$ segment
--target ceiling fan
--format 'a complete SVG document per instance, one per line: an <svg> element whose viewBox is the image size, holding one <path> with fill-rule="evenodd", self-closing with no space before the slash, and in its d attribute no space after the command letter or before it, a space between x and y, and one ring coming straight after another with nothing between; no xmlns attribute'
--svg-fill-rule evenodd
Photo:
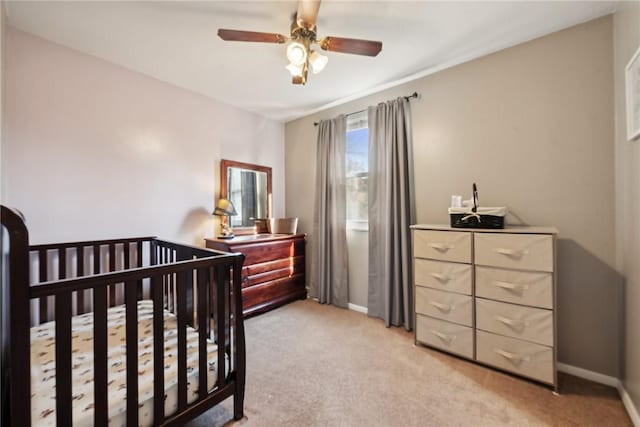
<svg viewBox="0 0 640 427"><path fill-rule="evenodd" d="M322 50L329 51L370 56L375 57L382 50L382 42L329 36L317 39L316 21L320 5L320 0L300 0L290 30L290 37L281 34L224 29L218 29L218 36L226 41L258 42L283 44L289 42L286 52L287 57L290 63L286 68L292 74L292 84L306 84L308 71L311 67L313 74L318 73L324 68L329 58L312 49L312 45L317 44Z"/></svg>

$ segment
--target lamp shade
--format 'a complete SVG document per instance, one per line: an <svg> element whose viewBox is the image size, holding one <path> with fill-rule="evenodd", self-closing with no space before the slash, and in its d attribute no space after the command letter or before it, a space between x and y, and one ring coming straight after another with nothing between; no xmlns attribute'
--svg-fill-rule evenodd
<svg viewBox="0 0 640 427"><path fill-rule="evenodd" d="M232 202L227 199L221 198L218 202L213 212L213 215L222 216L233 216L237 215L237 213Z"/></svg>

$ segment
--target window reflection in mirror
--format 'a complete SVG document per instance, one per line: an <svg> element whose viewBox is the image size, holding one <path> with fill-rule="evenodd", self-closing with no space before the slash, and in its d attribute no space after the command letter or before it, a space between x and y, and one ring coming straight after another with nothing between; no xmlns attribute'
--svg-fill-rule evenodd
<svg viewBox="0 0 640 427"><path fill-rule="evenodd" d="M236 234L249 234L255 232L255 219L272 217L271 209L272 197L272 184L271 180L272 174L270 167L222 159L221 166L220 197L228 199L233 203L237 215L229 217L230 224Z"/></svg>
<svg viewBox="0 0 640 427"><path fill-rule="evenodd" d="M238 214L230 218L232 227L253 227L255 218L267 218L267 174L264 172L251 170L235 167L229 167L227 176L228 198L233 204Z"/></svg>

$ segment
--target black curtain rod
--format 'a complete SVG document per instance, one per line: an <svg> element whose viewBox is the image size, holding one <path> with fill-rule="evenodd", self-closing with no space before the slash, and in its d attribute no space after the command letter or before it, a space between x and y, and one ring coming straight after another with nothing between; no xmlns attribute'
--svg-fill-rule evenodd
<svg viewBox="0 0 640 427"><path fill-rule="evenodd" d="M408 101L413 98L418 98L419 94L416 92L415 92L410 95L406 96L404 96L404 99ZM364 110L361 110L347 114L347 116L348 116L364 112L365 111L367 111L367 109L362 109ZM318 126L319 124L319 122L314 122L314 126Z"/></svg>

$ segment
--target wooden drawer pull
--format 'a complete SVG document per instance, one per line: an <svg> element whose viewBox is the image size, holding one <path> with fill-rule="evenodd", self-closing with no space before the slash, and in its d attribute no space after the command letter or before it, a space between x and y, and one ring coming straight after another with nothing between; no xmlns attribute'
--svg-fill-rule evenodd
<svg viewBox="0 0 640 427"><path fill-rule="evenodd" d="M451 336L443 333L436 330L431 329L430 332L449 344L457 337L455 336Z"/></svg>
<svg viewBox="0 0 640 427"><path fill-rule="evenodd" d="M451 311L455 309L455 306L441 303L434 301L429 301L428 303L443 312L447 312Z"/></svg>
<svg viewBox="0 0 640 427"><path fill-rule="evenodd" d="M515 328L524 329L524 328L530 326L529 322L520 320L512 319L502 316L496 315L495 314L494 319L507 325Z"/></svg>
<svg viewBox="0 0 640 427"><path fill-rule="evenodd" d="M494 286L499 287L504 289L513 290L519 292L530 289L529 288L529 286L525 284L518 284L500 281L495 281L493 282Z"/></svg>
<svg viewBox="0 0 640 427"><path fill-rule="evenodd" d="M445 283L450 281L451 279L452 278L448 276L443 274L432 272L430 272L429 275L430 275L441 282Z"/></svg>
<svg viewBox="0 0 640 427"><path fill-rule="evenodd" d="M453 245L448 245L441 243L428 243L428 247L429 246L439 251L445 252L451 249L455 248L455 246Z"/></svg>
<svg viewBox="0 0 640 427"><path fill-rule="evenodd" d="M530 361L530 357L506 351L498 348L494 348L494 352L503 357L517 363L524 362L528 362Z"/></svg>

